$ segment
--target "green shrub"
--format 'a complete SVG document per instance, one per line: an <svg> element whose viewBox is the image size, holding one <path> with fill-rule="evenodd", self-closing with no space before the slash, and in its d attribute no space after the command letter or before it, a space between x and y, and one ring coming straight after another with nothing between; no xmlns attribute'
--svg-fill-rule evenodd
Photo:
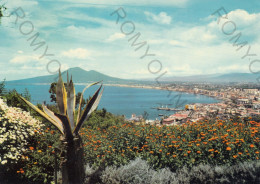
<svg viewBox="0 0 260 184"><path fill-rule="evenodd" d="M88 128L95 129L106 129L112 126L119 125L117 124L121 124L126 121L125 120L124 117L120 116L113 115L112 113L108 112L107 111L107 110L103 108L104 109L94 111L91 115L87 121L87 123L85 123L85 127L87 126Z"/></svg>
<svg viewBox="0 0 260 184"><path fill-rule="evenodd" d="M109 184L125 184L136 183L149 184L151 183L151 179L153 175L153 171L147 163L146 161L142 160L138 158L126 165L122 166L118 168L111 166L113 167L107 167L104 172L103 172L101 177L103 182Z"/></svg>
<svg viewBox="0 0 260 184"><path fill-rule="evenodd" d="M54 172L56 168L57 173L61 169L59 168L60 162L60 153L61 153L59 137L60 136L58 132L50 130L52 129L50 128L46 128L41 132L43 133L37 134L37 135L34 139L30 141L29 147L26 149L25 154L29 159L23 165L25 173L22 175L24 180L31 181L34 183L49 183L54 180Z"/></svg>
<svg viewBox="0 0 260 184"><path fill-rule="evenodd" d="M179 169L175 173L166 168L156 171L152 169L146 161L145 161L138 158L126 165L118 167L112 166L108 167L102 172L101 179L104 184L140 184L138 183L147 184L182 184L186 183L199 184L206 183L213 184L220 183L218 184L227 183L247 183L256 184L260 183L260 161L246 162L238 164L231 166L226 165L222 166L202 165L195 166L190 169L186 167Z"/></svg>
<svg viewBox="0 0 260 184"><path fill-rule="evenodd" d="M49 183L54 180L55 154L59 157L60 152L59 147L59 134L55 131L50 131L48 123L44 124L40 121L32 117L29 113L24 111L19 108L7 106L1 98L0 101L0 174L1 182L12 183L24 183ZM59 159L57 159L57 170L59 165Z"/></svg>
<svg viewBox="0 0 260 184"><path fill-rule="evenodd" d="M10 90L7 92L5 92L2 98L3 98L8 106L21 108L21 109L25 111L30 112L30 108L19 98L17 93L16 90ZM25 98L29 99L30 97L30 95L26 89L25 92L22 94L21 95Z"/></svg>
<svg viewBox="0 0 260 184"><path fill-rule="evenodd" d="M41 122L35 119L27 112L20 110L22 109L12 107L8 107L4 101L0 97L0 168L0 172L1 178L9 178L8 175L13 175L12 179L18 177L19 179L19 174L24 174L25 172L23 168L23 164L29 159L25 154L26 150L30 144L30 140L32 140L36 137L38 132L41 132L44 126Z"/></svg>
<svg viewBox="0 0 260 184"><path fill-rule="evenodd" d="M260 123L252 121L240 122L229 120L217 120L210 122L204 121L178 126L162 126L140 125L135 125L128 123L123 124L119 123L116 125L110 126L106 129L96 128L89 126L82 129L81 134L84 141L85 153L86 160L89 164L110 166L114 165L117 166L126 164L138 157L142 158L152 165L154 169L169 168L174 172L185 165L190 168L196 165L205 164L215 165L236 164L241 162L259 160L260 147L259 132Z"/></svg>

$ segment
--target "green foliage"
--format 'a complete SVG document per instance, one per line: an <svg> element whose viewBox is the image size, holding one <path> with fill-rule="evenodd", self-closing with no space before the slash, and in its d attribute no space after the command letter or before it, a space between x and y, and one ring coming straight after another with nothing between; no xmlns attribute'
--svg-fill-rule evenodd
<svg viewBox="0 0 260 184"><path fill-rule="evenodd" d="M35 111L31 111L27 104L22 101L15 90L11 90L4 93L3 97L8 105L13 107L17 107L22 109L26 111L30 111L31 115L45 124L48 128L42 131L35 129L35 133L33 137L31 136L27 136L24 141L25 141L29 144L24 145L23 149L24 149L22 157L17 164L10 165L4 170L0 168L1 171L5 171L3 176L0 172L1 177L1 181L5 181L7 183L49 183L54 180L54 175L55 153L57 158L57 169L59 169L59 157L61 152L60 149L60 143L59 139L60 135L52 124L47 121L43 118L38 115ZM21 95L28 100L30 100L31 96L28 90L26 89ZM3 127L4 118L0 122L0 131ZM55 106L48 106L52 109L57 110ZM22 124L26 125L24 121L21 118L20 120ZM14 134L18 127L16 125L16 129L12 130ZM3 91L7 91L4 88ZM19 134L15 135L18 136ZM52 131L49 130L52 129Z"/></svg>
<svg viewBox="0 0 260 184"><path fill-rule="evenodd" d="M23 91L22 95L26 100L30 101L31 100L31 96L27 88L25 88L24 93Z"/></svg>
<svg viewBox="0 0 260 184"><path fill-rule="evenodd" d="M1 95L3 99L5 99L8 106L21 108L22 109L26 111L30 110L29 109L29 107L20 99L16 90L10 90L8 91L5 87L5 78L0 84L0 97ZM31 96L27 88L25 88L24 92L21 94L19 94L25 98L25 99L30 100L31 100Z"/></svg>
<svg viewBox="0 0 260 184"><path fill-rule="evenodd" d="M79 92L76 94L76 106L77 108L80 102L80 99L82 94L83 93ZM88 103L86 99L82 99L82 107L83 107Z"/></svg>
<svg viewBox="0 0 260 184"><path fill-rule="evenodd" d="M51 183L51 181L54 181L54 171L56 168L57 172L60 168L60 163L61 145L59 139L60 135L58 131L54 131L49 128L47 128L42 132L38 132L37 136L32 140L30 140L30 144L28 145L27 150L24 155L28 157L28 158L29 159L24 162L22 169L26 172L20 176L24 180L31 181L35 183Z"/></svg>
<svg viewBox="0 0 260 184"><path fill-rule="evenodd" d="M13 164L8 166L8 172L5 172L5 175L2 175L1 179L3 179L7 183L51 183L54 179L54 169L59 170L60 160L59 158L61 153L61 147L59 139L59 133L56 131L51 131L48 127L47 129L42 131L43 132L38 131L36 135L27 139L29 143L25 148L23 156L17 164Z"/></svg>
<svg viewBox="0 0 260 184"><path fill-rule="evenodd" d="M16 90L10 90L4 94L3 98L5 99L8 106L17 107L22 109L26 111L29 111L30 109L19 97L18 92L17 94ZM25 93L20 95L23 96L25 98L30 98L29 92L24 91L26 92Z"/></svg>
<svg viewBox="0 0 260 184"><path fill-rule="evenodd" d="M32 117L29 113L21 110L22 109L12 107L8 107L4 101L0 98L0 159L0 174L1 182L8 180L15 180L20 178L18 174L24 174L25 172L23 169L24 163L27 158L25 155L26 150L30 144L31 140L35 140L37 135L36 134L41 131L44 126L41 122Z"/></svg>
<svg viewBox="0 0 260 184"><path fill-rule="evenodd" d="M51 102L56 102L56 87L57 83L52 83L49 89L50 96Z"/></svg>
<svg viewBox="0 0 260 184"><path fill-rule="evenodd" d="M46 120L46 119L40 116L39 115L36 111L32 110L18 95L20 95L29 101L31 98L31 96L27 88L25 90L22 94L19 94L15 91L17 90L10 90L6 92L6 89L4 88L5 93L4 94L3 98L6 102L8 106L13 107L21 108L23 110L31 113L31 115L42 122L48 126L53 128L53 130L57 130L57 128L47 121ZM58 110L56 105L47 105L48 108L54 112L58 113ZM38 109L42 109L42 105L41 104L37 104Z"/></svg>
<svg viewBox="0 0 260 184"><path fill-rule="evenodd" d="M7 165L9 166L4 165L4 170L1 165L0 170L5 172L3 173L0 172L1 177L1 181L5 181L7 183L49 183L54 180L55 156L56 153L57 160L56 158L57 163L56 168L58 171L59 167L61 149L60 140L59 142L60 135L57 130L55 132L55 127L43 118L38 115L35 111L31 111L31 113L34 117L43 122L48 128L42 130L34 129L35 133L32 137L28 132L28 136L23 135L23 140L27 143L26 145L22 144L23 146L23 154L18 163L12 164ZM27 105L18 97L15 90L11 90L5 94L4 98L10 106L19 107L25 110L29 109ZM6 119L0 119L0 129L3 134L3 130L7 131L11 131L17 138L15 143L19 143L18 137L22 131L19 128L19 124L7 126L9 124L3 123ZM23 131L29 131L29 128L21 118L18 122L25 127ZM26 98L30 100L30 95L27 89L22 95ZM12 145L16 148L19 147L10 142L8 146ZM0 158L5 153L0 151ZM12 112L19 112L18 109ZM4 148L3 143L0 148ZM11 141L10 137L8 140ZM16 132L19 131L20 133Z"/></svg>
<svg viewBox="0 0 260 184"><path fill-rule="evenodd" d="M7 9L4 4L2 5L0 5L0 20L2 16L3 18L4 15L3 14L6 9L7 11Z"/></svg>
<svg viewBox="0 0 260 184"><path fill-rule="evenodd" d="M153 175L153 171L147 163L139 158L138 158L126 165L122 166L118 168L114 167L107 167L104 172L103 171L102 178L103 182L108 184L123 183L129 184L132 183L137 183L148 184L152 183L151 179Z"/></svg>
<svg viewBox="0 0 260 184"><path fill-rule="evenodd" d="M94 177L101 177L101 184L134 184L138 183L147 184L175 184L192 183L197 184L206 183L211 184L234 183L242 183L246 184L249 183L256 184L260 182L260 161L248 162L239 163L232 166L225 165L221 166L216 166L207 164L203 164L193 167L189 169L185 166L179 169L175 172L171 172L168 168L164 168L159 170L155 170L145 161L138 158L125 165L122 165L118 167L110 166L111 167L106 167L104 171L100 173L100 175ZM92 171L93 174L96 169L89 168L88 171ZM88 175L90 176L89 180L95 175Z"/></svg>
<svg viewBox="0 0 260 184"><path fill-rule="evenodd" d="M0 84L0 96L3 96L6 90L5 87L5 78Z"/></svg>
<svg viewBox="0 0 260 184"><path fill-rule="evenodd" d="M85 126L91 127L91 129L106 129L112 126L120 124L125 121L124 117L122 116L118 116L114 115L111 113L107 112L107 111L104 107L103 109L94 111L89 118L86 123Z"/></svg>
<svg viewBox="0 0 260 184"><path fill-rule="evenodd" d="M118 124L111 126L104 126L104 128L94 128L90 121L97 122L101 119L101 123L97 126L102 126L102 121L99 114L99 119L89 119L89 127L85 127L81 133L85 143L86 159L88 163L99 166L104 166L125 164L137 157L147 160L155 169L159 169L167 167L173 171L186 165L189 168L201 164L221 165L228 164L232 165L244 161L250 161L259 159L259 127L259 123L253 121L241 122L216 120L211 122L203 121L194 123L186 124L182 126L167 126L135 125L127 123L123 124Z"/></svg>

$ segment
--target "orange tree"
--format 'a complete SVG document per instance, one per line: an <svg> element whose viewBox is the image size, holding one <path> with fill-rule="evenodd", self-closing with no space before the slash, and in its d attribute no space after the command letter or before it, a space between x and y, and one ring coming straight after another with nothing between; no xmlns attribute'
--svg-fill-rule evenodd
<svg viewBox="0 0 260 184"><path fill-rule="evenodd" d="M232 164L243 161L247 161L259 159L259 129L260 123L252 121L245 121L241 119L238 121L230 120L224 121L222 120L208 121L207 120L194 123L189 123L179 126L158 126L125 124L112 126L107 129L99 129L101 128L92 129L89 127L83 128L80 133L85 141L84 145L86 152L85 158L89 163L100 166L115 165L125 164L136 157L140 157L146 160L155 168L169 167L173 171L185 165L189 167L203 163L204 164L220 165L223 164Z"/></svg>

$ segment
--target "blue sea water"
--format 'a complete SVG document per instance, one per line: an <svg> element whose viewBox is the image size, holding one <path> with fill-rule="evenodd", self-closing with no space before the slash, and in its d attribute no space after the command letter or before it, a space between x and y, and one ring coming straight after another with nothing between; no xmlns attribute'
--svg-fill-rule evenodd
<svg viewBox="0 0 260 184"><path fill-rule="evenodd" d="M125 87L105 86L104 92L98 108L99 109L105 108L109 112L119 115L124 115L129 119L134 112L137 115L142 115L146 111L148 114L148 119L154 119L159 118L158 114L169 115L174 114L174 111L163 111L155 109L152 109L152 107L156 107L167 104L173 104L167 106L175 108L176 104L178 98L179 100L179 104L184 104L179 108L184 108L185 104L196 103L214 103L219 102L219 100L203 95L199 95L184 93L180 96L180 92L172 92L170 95L169 91L152 89L136 88ZM25 90L27 88L31 95L32 103L36 104L38 103L42 104L45 100L48 103L50 103L49 85L6 85L6 89L16 89L19 93L23 93ZM94 93L98 86L94 86L85 92L84 97L87 98ZM75 85L76 92L82 92L85 86L83 85Z"/></svg>

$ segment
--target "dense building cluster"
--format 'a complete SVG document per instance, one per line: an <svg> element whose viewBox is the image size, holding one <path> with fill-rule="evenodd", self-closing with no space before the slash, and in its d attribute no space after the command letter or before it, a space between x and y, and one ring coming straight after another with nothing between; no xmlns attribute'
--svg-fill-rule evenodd
<svg viewBox="0 0 260 184"><path fill-rule="evenodd" d="M227 119L235 116L240 117L260 117L260 87L254 84L240 84L236 85L230 84L205 84L182 83L180 84L177 83L173 84L168 84L155 86L149 85L132 85L129 87L135 87L156 89L172 91L175 91L183 93L190 93L198 95L204 95L212 97L220 100L220 103L206 104L199 103L191 104L185 104L185 108L181 111L177 111L171 115L167 117L162 118L162 120L154 120L156 121L147 120L146 119L146 123L153 124L165 124L169 125L176 124L181 124L188 121L196 121L204 119L216 118L223 119ZM134 116L129 120L131 121L140 123L145 121L141 116Z"/></svg>
<svg viewBox="0 0 260 184"><path fill-rule="evenodd" d="M207 118L207 119L217 117L220 119L226 119L234 116L245 117L255 117L260 116L260 89L247 89L231 87L228 87L220 89L204 89L196 87L192 89L190 88L177 86L170 89L172 90L182 92L194 93L194 94L211 96L221 100L221 103L207 104L198 104L200 103L192 104L188 104L185 106L185 110L181 111L170 116L164 119L163 120L163 124L175 124L182 123L188 121L196 121Z"/></svg>

